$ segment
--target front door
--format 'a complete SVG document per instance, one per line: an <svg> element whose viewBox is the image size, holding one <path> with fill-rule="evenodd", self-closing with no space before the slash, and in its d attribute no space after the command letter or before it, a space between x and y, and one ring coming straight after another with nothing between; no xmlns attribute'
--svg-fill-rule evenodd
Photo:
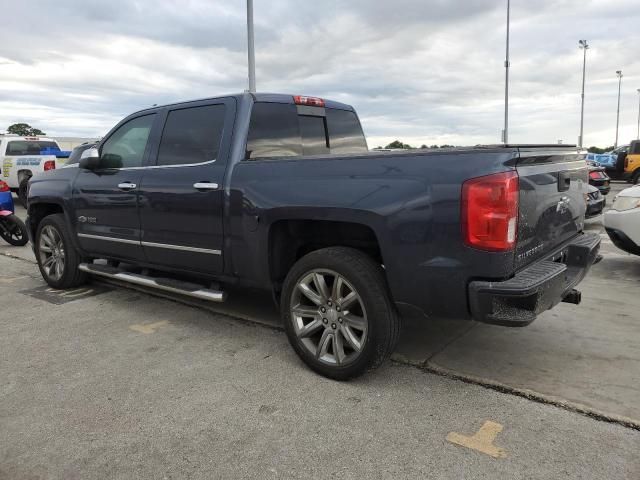
<svg viewBox="0 0 640 480"><path fill-rule="evenodd" d="M140 224L138 212L138 195L145 159L148 154L148 140L157 114L147 114L130 119L114 130L102 144L100 150L100 163L98 168L94 170L80 169L74 185L73 198L74 214L78 239L83 250L92 254L125 259L144 260L144 255L140 241Z"/></svg>
<svg viewBox="0 0 640 480"><path fill-rule="evenodd" d="M167 111L158 148L152 152L151 166L144 171L140 193L140 217L142 233L142 244L147 260L151 263L187 271L208 274L222 273L223 267L223 211L224 195L223 184L235 112L235 101L231 99L218 99L182 105Z"/></svg>

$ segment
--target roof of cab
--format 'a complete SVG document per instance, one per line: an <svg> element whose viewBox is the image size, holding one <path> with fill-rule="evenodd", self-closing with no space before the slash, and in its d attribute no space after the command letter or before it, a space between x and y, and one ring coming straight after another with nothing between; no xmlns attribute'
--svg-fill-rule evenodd
<svg viewBox="0 0 640 480"><path fill-rule="evenodd" d="M255 102L264 102L275 103L294 104L294 94L264 93L254 93L244 92L235 94L222 95L197 99L178 102L162 105L155 106L135 112L135 114L147 111L182 105L209 100L212 100L222 98L239 98L252 96ZM327 99L324 99L326 108L339 109L343 110L354 111L353 106Z"/></svg>

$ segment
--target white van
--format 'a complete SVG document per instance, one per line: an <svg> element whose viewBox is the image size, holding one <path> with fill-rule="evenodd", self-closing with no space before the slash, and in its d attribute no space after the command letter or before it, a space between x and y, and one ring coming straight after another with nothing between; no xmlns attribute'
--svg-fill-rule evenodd
<svg viewBox="0 0 640 480"><path fill-rule="evenodd" d="M6 182L12 191L17 192L22 203L26 206L26 201L28 180L34 175L49 170L61 167L65 162L67 158L58 158L55 153L60 151L58 143L51 138L37 137L27 137L9 134L0 134L0 178Z"/></svg>

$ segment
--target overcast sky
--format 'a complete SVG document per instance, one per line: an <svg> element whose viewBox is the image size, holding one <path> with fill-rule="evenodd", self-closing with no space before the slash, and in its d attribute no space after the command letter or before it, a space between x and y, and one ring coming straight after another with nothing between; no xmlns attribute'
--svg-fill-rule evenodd
<svg viewBox="0 0 640 480"><path fill-rule="evenodd" d="M354 104L361 117L371 148L397 138L413 145L499 143L503 121L506 0L255 0L257 81L259 91L315 95ZM3 4L0 34L0 132L12 123L26 122L56 136L101 136L126 114L153 105L236 92L247 89L245 0L164 1L160 0L25 0ZM617 93L616 70L623 69L620 145L636 137L640 81L640 0L512 0L512 19L510 140L514 142L578 142L582 56L577 40L589 39L584 144L606 146L614 143Z"/></svg>

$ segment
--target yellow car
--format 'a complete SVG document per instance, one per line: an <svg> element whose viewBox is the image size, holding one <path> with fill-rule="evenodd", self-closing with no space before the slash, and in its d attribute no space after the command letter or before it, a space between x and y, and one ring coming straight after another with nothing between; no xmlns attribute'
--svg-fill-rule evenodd
<svg viewBox="0 0 640 480"><path fill-rule="evenodd" d="M631 142L628 153L625 159L624 167L624 179L629 181L634 184L640 184L640 140L636 140Z"/></svg>

